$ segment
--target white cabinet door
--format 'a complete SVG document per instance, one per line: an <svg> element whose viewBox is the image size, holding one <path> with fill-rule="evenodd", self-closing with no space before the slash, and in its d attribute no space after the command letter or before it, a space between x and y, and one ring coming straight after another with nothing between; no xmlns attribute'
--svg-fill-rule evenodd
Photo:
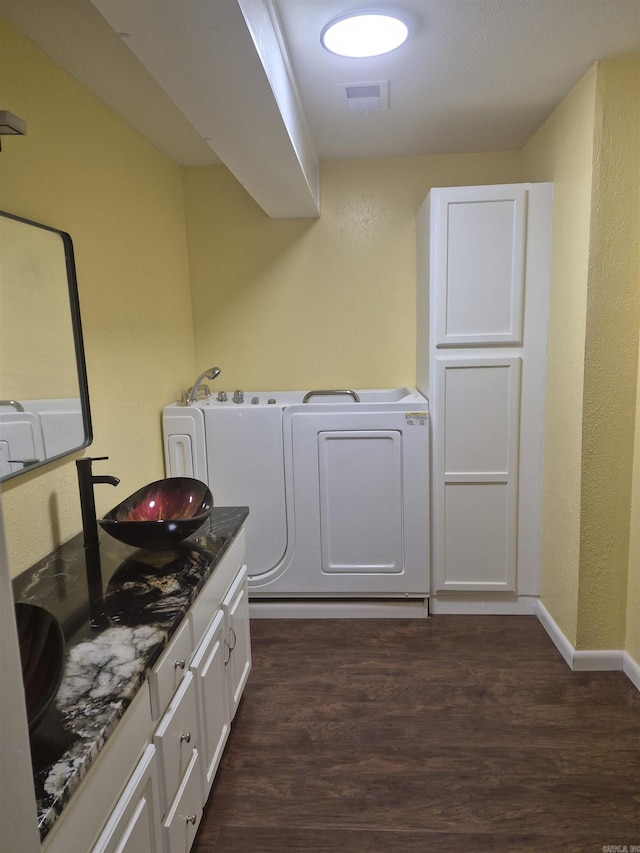
<svg viewBox="0 0 640 853"><path fill-rule="evenodd" d="M492 186L432 190L436 227L432 243L434 279L432 285L434 320L434 343L436 347L518 345L522 344L527 190L521 185Z"/></svg>
<svg viewBox="0 0 640 853"><path fill-rule="evenodd" d="M516 588L516 565L520 357L490 358L470 357L436 358L434 469L434 572L436 591L482 591L513 592Z"/></svg>
<svg viewBox="0 0 640 853"><path fill-rule="evenodd" d="M207 799L230 731L230 711L228 695L227 674L225 663L225 617L223 611L219 610L195 654L191 664L191 670L195 677L198 711L203 790L203 806Z"/></svg>
<svg viewBox="0 0 640 853"><path fill-rule="evenodd" d="M243 566L236 579L225 596L222 603L226 625L226 639L227 655L226 662L229 697L230 718L233 720L248 678L252 666L251 653L247 566Z"/></svg>
<svg viewBox="0 0 640 853"><path fill-rule="evenodd" d="M114 809L98 840L92 849L92 853L162 853L162 844L160 834L160 809L158 797L158 775L156 753L154 745L148 745L131 778Z"/></svg>

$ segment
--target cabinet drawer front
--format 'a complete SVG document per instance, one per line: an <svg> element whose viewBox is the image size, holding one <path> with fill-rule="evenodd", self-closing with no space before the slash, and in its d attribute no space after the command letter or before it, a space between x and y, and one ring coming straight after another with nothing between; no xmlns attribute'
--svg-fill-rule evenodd
<svg viewBox="0 0 640 853"><path fill-rule="evenodd" d="M197 745L198 740L196 700L193 673L187 672L182 681L165 714L158 725L153 740L160 756L162 807L164 813L169 809Z"/></svg>
<svg viewBox="0 0 640 853"><path fill-rule="evenodd" d="M151 710L152 717L155 721L162 715L177 687L187 671L193 649L190 624L188 619L185 619L162 656L149 675Z"/></svg>
<svg viewBox="0 0 640 853"><path fill-rule="evenodd" d="M188 853L193 843L202 816L200 771L198 750L194 750L174 803L163 823L163 831L165 835L165 849L175 853Z"/></svg>

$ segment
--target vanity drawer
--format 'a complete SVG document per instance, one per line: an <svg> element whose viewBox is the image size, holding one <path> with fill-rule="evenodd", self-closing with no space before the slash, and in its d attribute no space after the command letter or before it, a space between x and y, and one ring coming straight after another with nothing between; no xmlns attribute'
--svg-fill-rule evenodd
<svg viewBox="0 0 640 853"><path fill-rule="evenodd" d="M163 832L165 836L165 849L175 853L188 853L193 843L203 812L201 801L201 786L199 761L200 757L196 749L193 755L181 784L176 799L163 823Z"/></svg>
<svg viewBox="0 0 640 853"><path fill-rule="evenodd" d="M152 719L157 720L162 715L175 691L188 669L188 665L193 651L191 631L189 620L185 619L158 662L149 673L149 679L151 710Z"/></svg>
<svg viewBox="0 0 640 853"><path fill-rule="evenodd" d="M189 766L193 756L197 752L198 732L196 697L194 678L192 672L187 672L153 735L153 742L158 752L160 767L160 780L161 808L163 815L170 808L186 771Z"/></svg>

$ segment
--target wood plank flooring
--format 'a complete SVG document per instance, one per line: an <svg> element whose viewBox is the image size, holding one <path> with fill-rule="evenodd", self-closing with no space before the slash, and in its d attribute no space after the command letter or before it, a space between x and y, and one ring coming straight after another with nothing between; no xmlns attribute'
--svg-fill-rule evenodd
<svg viewBox="0 0 640 853"><path fill-rule="evenodd" d="M623 673L571 673L535 617L436 616L426 620L252 620L253 669L192 853L385 853L426 853L477 853L601 851L607 846L640 845L640 694Z"/></svg>

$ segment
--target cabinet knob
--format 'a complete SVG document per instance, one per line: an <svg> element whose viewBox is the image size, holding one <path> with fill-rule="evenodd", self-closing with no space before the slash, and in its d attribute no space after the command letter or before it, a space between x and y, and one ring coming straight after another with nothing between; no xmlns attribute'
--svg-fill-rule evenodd
<svg viewBox="0 0 640 853"><path fill-rule="evenodd" d="M195 826L195 825L197 821L197 816L198 815L194 814L186 817L186 823L189 823Z"/></svg>
<svg viewBox="0 0 640 853"><path fill-rule="evenodd" d="M192 733L188 732L184 734L181 734L180 739L181 742L190 743L191 739L191 734Z"/></svg>
<svg viewBox="0 0 640 853"><path fill-rule="evenodd" d="M176 669L179 669L184 670L186 664L184 659L180 659L175 661L174 665Z"/></svg>

